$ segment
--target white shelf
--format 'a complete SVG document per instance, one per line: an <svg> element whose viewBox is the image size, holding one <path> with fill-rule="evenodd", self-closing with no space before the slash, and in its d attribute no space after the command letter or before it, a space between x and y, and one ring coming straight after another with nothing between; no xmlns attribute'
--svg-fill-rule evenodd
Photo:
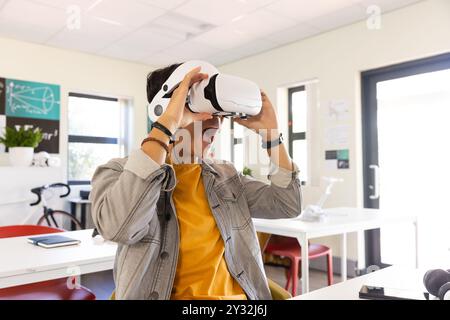
<svg viewBox="0 0 450 320"><path fill-rule="evenodd" d="M30 204L36 197L29 191L33 188L52 183L64 182L65 170L63 167L22 167L6 166L4 165L0 167L0 225L22 224L28 216L32 216L33 212L40 209L36 207L30 207ZM56 206L61 208L61 205Z"/></svg>

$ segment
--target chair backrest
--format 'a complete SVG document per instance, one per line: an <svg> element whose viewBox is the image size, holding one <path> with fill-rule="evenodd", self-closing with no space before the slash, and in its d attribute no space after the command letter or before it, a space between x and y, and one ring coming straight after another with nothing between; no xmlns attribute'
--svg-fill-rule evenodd
<svg viewBox="0 0 450 320"><path fill-rule="evenodd" d="M64 230L56 228L46 226L34 225L11 225L9 226L0 226L0 238L5 238L25 236L44 234L50 233L54 233L63 232Z"/></svg>
<svg viewBox="0 0 450 320"><path fill-rule="evenodd" d="M289 292L276 283L272 280L268 278L268 285L273 299L276 300L283 300L291 298L292 296ZM271 238L272 234L257 232L257 236L262 254L264 255L264 252L268 243Z"/></svg>
<svg viewBox="0 0 450 320"><path fill-rule="evenodd" d="M259 242L261 253L265 253L264 252L269 241L271 237L271 234L259 232L257 232L257 237Z"/></svg>

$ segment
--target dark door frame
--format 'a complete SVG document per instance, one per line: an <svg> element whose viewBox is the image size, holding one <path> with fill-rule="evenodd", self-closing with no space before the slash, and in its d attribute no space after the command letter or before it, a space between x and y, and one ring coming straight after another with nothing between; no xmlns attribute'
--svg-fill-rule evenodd
<svg viewBox="0 0 450 320"><path fill-rule="evenodd" d="M372 170L368 166L372 164L378 165L377 109L377 83L383 81L442 70L450 69L450 53L446 53L430 57L389 66L367 71L361 73L362 121L363 178L364 184L364 207L369 208L379 208L379 199L373 200L368 197L374 192L368 187L375 184ZM365 257L367 266L374 265L382 267L388 266L381 261L380 229L370 230L365 232Z"/></svg>

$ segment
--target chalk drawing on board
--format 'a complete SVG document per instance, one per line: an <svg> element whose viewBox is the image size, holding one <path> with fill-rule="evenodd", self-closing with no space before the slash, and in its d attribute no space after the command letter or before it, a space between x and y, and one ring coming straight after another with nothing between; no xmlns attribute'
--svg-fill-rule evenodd
<svg viewBox="0 0 450 320"><path fill-rule="evenodd" d="M33 118L59 120L60 99L59 92L59 86L47 84L14 80L8 80L6 94L7 115L11 116Z"/></svg>

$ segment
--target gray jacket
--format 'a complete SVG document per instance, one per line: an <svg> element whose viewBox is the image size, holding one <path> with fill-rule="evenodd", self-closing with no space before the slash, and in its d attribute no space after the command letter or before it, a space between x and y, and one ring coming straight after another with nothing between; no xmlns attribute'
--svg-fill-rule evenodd
<svg viewBox="0 0 450 320"><path fill-rule="evenodd" d="M171 196L176 183L176 177L172 166L165 164L159 165L139 149L132 152L128 158L114 159L97 168L92 180L92 189L90 197L92 204L92 217L97 230L104 238L118 243L114 272L117 299L170 299L177 264L179 247L179 229L174 205ZM269 174L270 185L239 174L232 164L204 163L202 165L202 177L210 206L225 245L225 258L229 272L237 281L250 299L271 299L257 237L251 218L289 218L297 216L301 210L300 186L297 167L293 172L272 166L273 174Z"/></svg>

